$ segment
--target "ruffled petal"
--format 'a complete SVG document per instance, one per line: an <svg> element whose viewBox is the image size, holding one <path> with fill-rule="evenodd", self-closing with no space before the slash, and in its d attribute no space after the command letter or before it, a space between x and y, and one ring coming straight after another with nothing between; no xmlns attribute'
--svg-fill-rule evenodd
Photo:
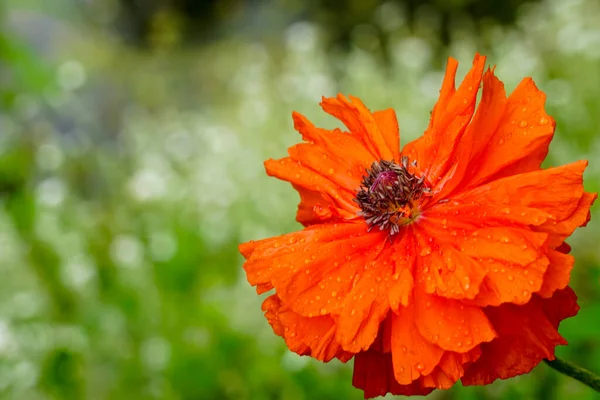
<svg viewBox="0 0 600 400"><path fill-rule="evenodd" d="M300 355L308 355L322 361L327 362L334 358L337 358L344 362L352 358L354 354L343 351L340 345L335 340L335 334L336 326L334 320L328 316L321 316L310 318L301 316L291 310L281 302L277 295L270 295L263 303L262 308L268 321L276 334L284 338L289 349Z"/></svg>
<svg viewBox="0 0 600 400"><path fill-rule="evenodd" d="M362 270L358 268L352 280L352 288L346 296L341 305L341 310L337 324L336 338L345 350L353 352L358 352L369 348L377 336L381 322L385 319L390 308L387 296L390 274L391 264L390 260L393 250L388 246L369 262L364 262Z"/></svg>
<svg viewBox="0 0 600 400"><path fill-rule="evenodd" d="M390 148L382 132L378 123L373 115L359 99L351 96L348 98L340 94L335 98L323 98L321 105L323 110L342 121L350 131L350 134L360 140L373 156L377 160L390 160L394 159L394 149Z"/></svg>
<svg viewBox="0 0 600 400"><path fill-rule="evenodd" d="M433 387L441 389L448 389L454 385L464 374L467 368L480 357L481 353L480 345L465 353L459 353L448 351L444 352L444 354L438 365L431 374L423 377L420 379L425 387Z"/></svg>
<svg viewBox="0 0 600 400"><path fill-rule="evenodd" d="M522 81L508 98L501 120L494 131L490 132L484 123L483 131L473 132L473 135L491 134L491 138L476 159L471 161L469 171L472 173L461 182L464 187L474 187L493 180L517 174L538 170L548 151L548 147L553 135L555 127L555 121L544 111L545 94L538 89L531 78L527 78Z"/></svg>
<svg viewBox="0 0 600 400"><path fill-rule="evenodd" d="M303 188L299 186L293 185L300 195L300 201L295 219L304 226L308 226L316 224L339 221L343 221L343 217L340 213L339 209L334 205L330 197L319 192Z"/></svg>
<svg viewBox="0 0 600 400"><path fill-rule="evenodd" d="M295 129L300 133L305 141L315 144L327 150L328 154L337 159L343 159L351 166L353 170L358 169L362 175L365 169L370 167L372 163L376 160L375 155L371 154L362 141L350 134L345 133L338 129L330 130L315 127L307 118L295 111L292 115Z"/></svg>
<svg viewBox="0 0 600 400"><path fill-rule="evenodd" d="M472 69L468 72L458 90L455 89L455 77L457 66L456 60L450 58L447 65L446 74L443 82L439 100L433 110L429 126L423 136L407 144L402 151L402 155L407 156L412 160L417 160L419 169L426 174L430 183L436 185L449 170L451 170L460 146L469 146L462 139L465 130L473 114L478 90L481 80L486 58L476 54Z"/></svg>
<svg viewBox="0 0 600 400"><path fill-rule="evenodd" d="M466 204L471 202L482 203L499 207L526 207L541 210L548 214L556 221L563 221L572 216L580 204L580 200L584 194L582 176L588 161L579 161L567 165L503 178L464 192L453 197L453 201ZM581 205L581 213L585 215L585 205L591 203L591 197L587 202Z"/></svg>
<svg viewBox="0 0 600 400"><path fill-rule="evenodd" d="M337 208L337 213L345 218L350 219L355 218L359 208L353 201L355 194L336 185L332 181L289 157L278 160L268 159L265 163L265 167L268 175L287 181L298 187L313 191L322 193L326 198L330 199L332 204Z"/></svg>
<svg viewBox="0 0 600 400"><path fill-rule="evenodd" d="M469 367L462 379L463 385L486 385L499 378L504 379L529 372L534 367L543 359L554 359L554 350L557 345L563 345L567 343L557 331L559 320L575 315L578 309L575 298L566 290L556 292L551 299L542 299L536 296L528 303L520 306L509 304L504 304L498 307L489 307L484 310L498 333L498 338L489 343L481 344L482 355L474 364Z"/></svg>
<svg viewBox="0 0 600 400"><path fill-rule="evenodd" d="M545 274L549 265L549 260L544 254L537 259L525 266L521 265L504 263L496 261L488 261L489 270L480 287L479 294L471 301L467 303L481 307L490 306L495 306L505 303L523 304L529 301L534 293L542 289Z"/></svg>
<svg viewBox="0 0 600 400"><path fill-rule="evenodd" d="M556 290L563 289L567 286L570 280L570 275L575 261L573 256L554 250L550 250L547 255L549 260L549 264L543 276L543 283L541 287L537 292L538 295L544 298L551 297Z"/></svg>
<svg viewBox="0 0 600 400"><path fill-rule="evenodd" d="M297 232L257 241L250 241L239 246L240 251L247 260L244 266L248 280L251 285L267 284L271 285L274 278L286 282L286 275L300 272L305 273L310 279L310 268L306 266L311 263L327 263L327 251L321 251L319 260L315 254L313 259L309 251L323 250L321 244L333 242L339 239L358 238L366 232L366 226L362 223L346 223L344 224L327 224L310 227ZM345 260L345 254L336 254L340 261ZM375 237L369 244L378 243Z"/></svg>

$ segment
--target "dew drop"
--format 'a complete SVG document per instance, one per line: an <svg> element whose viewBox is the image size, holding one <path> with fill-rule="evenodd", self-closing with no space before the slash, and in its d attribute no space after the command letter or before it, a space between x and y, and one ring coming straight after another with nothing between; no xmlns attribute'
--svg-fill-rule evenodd
<svg viewBox="0 0 600 400"><path fill-rule="evenodd" d="M323 315L325 315L327 312L326 308L321 308L320 310L320 314Z"/></svg>
<svg viewBox="0 0 600 400"><path fill-rule="evenodd" d="M540 126L541 125L545 125L549 123L549 119L543 116L542 116L539 121Z"/></svg>
<svg viewBox="0 0 600 400"><path fill-rule="evenodd" d="M460 342L457 342L456 344L458 348L462 347L463 343L462 345L462 342L458 341Z"/></svg>
<svg viewBox="0 0 600 400"><path fill-rule="evenodd" d="M356 309L352 309L351 311L351 315L354 316L356 313Z"/></svg>
<svg viewBox="0 0 600 400"><path fill-rule="evenodd" d="M503 145L505 141L503 140L505 139L501 139L498 141L498 145Z"/></svg>
<svg viewBox="0 0 600 400"><path fill-rule="evenodd" d="M509 276L507 277L509 281L513 281L514 279L515 278L511 275L507 275Z"/></svg>
<svg viewBox="0 0 600 400"><path fill-rule="evenodd" d="M406 346L402 346L402 350L405 354L407 351L407 347Z"/></svg>
<svg viewBox="0 0 600 400"><path fill-rule="evenodd" d="M418 363L416 366L416 369L419 371L421 371L425 369L424 365L422 363Z"/></svg>
<svg viewBox="0 0 600 400"><path fill-rule="evenodd" d="M331 168L329 168L328 172L331 176L332 175L335 173L335 169Z"/></svg>
<svg viewBox="0 0 600 400"><path fill-rule="evenodd" d="M519 127L523 128L527 126L527 124L528 124L526 120L523 120L519 122Z"/></svg>

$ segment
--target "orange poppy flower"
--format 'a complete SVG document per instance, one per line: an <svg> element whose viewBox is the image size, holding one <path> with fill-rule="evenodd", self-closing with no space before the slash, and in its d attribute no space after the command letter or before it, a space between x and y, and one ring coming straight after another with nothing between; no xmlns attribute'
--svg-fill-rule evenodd
<svg viewBox="0 0 600 400"><path fill-rule="evenodd" d="M291 351L327 362L335 358L345 362L354 357L353 385L363 390L366 398L387 394L426 394L436 388L447 389L460 379L464 385L482 385L528 372L543 359L553 359L555 346L567 343L557 330L560 321L578 313L575 293L567 286L574 260L565 241L576 228L589 222L589 208L598 195L584 192L582 177L587 161L541 170L556 123L544 111L545 96L529 78L524 79L509 97L491 69L484 72L485 57L477 55L461 86L455 89L456 60L449 59L442 87L425 134L400 150L398 124L393 109L371 113L357 97L323 98L323 109L343 122L348 131L319 129L300 114L293 113L294 124L305 142L289 148L289 157L265 162L267 174L291 183L301 196L296 219L306 227L296 232L240 245L248 280L261 293L275 291L263 302L263 310L275 333L283 337ZM476 98L480 85L484 89L477 109Z"/></svg>

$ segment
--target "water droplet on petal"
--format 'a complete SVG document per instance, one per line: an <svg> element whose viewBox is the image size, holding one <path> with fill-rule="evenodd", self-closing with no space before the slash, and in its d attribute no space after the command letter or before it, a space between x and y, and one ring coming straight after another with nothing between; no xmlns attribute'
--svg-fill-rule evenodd
<svg viewBox="0 0 600 400"><path fill-rule="evenodd" d="M545 117L542 116L539 121L540 126L541 125L545 125L549 123L549 119Z"/></svg>
<svg viewBox="0 0 600 400"><path fill-rule="evenodd" d="M527 124L528 124L526 120L523 120L519 122L519 127L523 128L527 126Z"/></svg>

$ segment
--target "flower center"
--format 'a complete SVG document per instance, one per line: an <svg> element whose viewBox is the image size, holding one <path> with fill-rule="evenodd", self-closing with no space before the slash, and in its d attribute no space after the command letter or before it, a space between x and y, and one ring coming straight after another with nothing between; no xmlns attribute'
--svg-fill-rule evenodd
<svg viewBox="0 0 600 400"><path fill-rule="evenodd" d="M400 164L390 161L384 161L374 162L367 171L354 201L360 206L361 210L358 214L364 218L369 226L369 230L376 226L381 230L389 230L391 236L399 233L400 227L408 224L416 219L419 214L419 201L423 194L427 194L431 191L426 185L424 175L419 178L409 171L409 157L403 156ZM416 160L411 165L416 167Z"/></svg>

